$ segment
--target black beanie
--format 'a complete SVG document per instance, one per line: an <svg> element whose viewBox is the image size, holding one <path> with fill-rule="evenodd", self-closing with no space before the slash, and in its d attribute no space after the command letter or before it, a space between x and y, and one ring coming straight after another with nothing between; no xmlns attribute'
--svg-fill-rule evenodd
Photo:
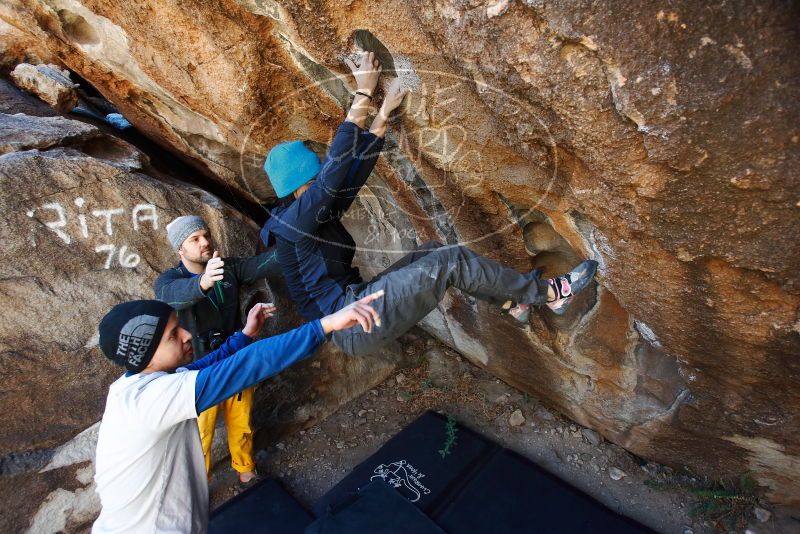
<svg viewBox="0 0 800 534"><path fill-rule="evenodd" d="M122 303L115 306L104 316L99 325L99 344L104 354L112 361L133 373L141 372L149 363L159 344L168 320L174 309L166 303L154 300L139 300Z"/></svg>

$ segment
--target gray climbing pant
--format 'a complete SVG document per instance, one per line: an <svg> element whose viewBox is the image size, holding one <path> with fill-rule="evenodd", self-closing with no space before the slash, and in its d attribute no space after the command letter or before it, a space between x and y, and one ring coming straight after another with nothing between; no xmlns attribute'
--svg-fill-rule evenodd
<svg viewBox="0 0 800 534"><path fill-rule="evenodd" d="M547 283L535 277L503 266L460 245L445 245L435 242L428 242L404 257L368 282L349 286L342 307L379 290L384 290L384 296L370 303L381 316L381 326L374 325L372 333L368 334L359 326L332 333L332 341L341 349L351 356L363 356L391 342L406 332L435 308L444 296L448 288L455 287L478 299L499 304L508 300L534 305L543 305L547 298Z"/></svg>

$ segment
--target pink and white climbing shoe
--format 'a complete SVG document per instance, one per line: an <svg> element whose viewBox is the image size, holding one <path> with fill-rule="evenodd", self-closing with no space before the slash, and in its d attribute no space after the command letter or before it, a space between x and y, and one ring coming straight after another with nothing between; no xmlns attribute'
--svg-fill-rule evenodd
<svg viewBox="0 0 800 534"><path fill-rule="evenodd" d="M554 314L559 315L563 315L573 299L574 295L586 287L596 274L598 263L593 260L586 260L567 273L557 277L548 279L547 282L550 288L552 288L556 298L548 299L547 305Z"/></svg>

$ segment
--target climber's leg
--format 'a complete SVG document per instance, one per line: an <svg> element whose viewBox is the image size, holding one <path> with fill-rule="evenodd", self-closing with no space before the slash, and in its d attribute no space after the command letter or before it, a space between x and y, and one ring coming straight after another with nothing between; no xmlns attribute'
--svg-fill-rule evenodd
<svg viewBox="0 0 800 534"><path fill-rule="evenodd" d="M456 287L477 298L493 302L509 300L535 305L540 305L546 302L547 284L532 273L521 273L478 254L466 247L458 245L442 247L425 257L421 261L435 264L439 272L444 276L448 286Z"/></svg>
<svg viewBox="0 0 800 534"><path fill-rule="evenodd" d="M403 267L382 274L369 283L350 289L345 305L379 290L384 290L384 297L371 303L381 317L381 325L368 334L358 327L334 333L332 339L338 346L350 355L364 355L392 341L404 333L435 308L449 287L456 287L478 298L499 302L510 300L538 305L545 304L547 297L547 283L534 276L527 275L505 267L462 246L442 246L431 251Z"/></svg>
<svg viewBox="0 0 800 534"><path fill-rule="evenodd" d="M447 246L440 242L436 241L427 241L419 246L416 251L406 255L388 268L373 278L372 282L377 281L379 278L419 260L433 251L443 248L450 254L462 250L471 254L482 260L490 262L500 269L507 269L492 261L473 252L468 248L458 245L451 245ZM485 292L476 287L471 290L467 290L471 295L484 301L499 305L506 301L500 299L496 291ZM539 277L543 269L535 269L528 276ZM515 274L520 274L516 271L510 270Z"/></svg>
<svg viewBox="0 0 800 534"><path fill-rule="evenodd" d="M377 275L372 280L372 282L376 282L379 278L406 266L420 259L428 254L432 251L444 246L444 244L438 241L431 240L420 245L412 252L405 255L386 269Z"/></svg>

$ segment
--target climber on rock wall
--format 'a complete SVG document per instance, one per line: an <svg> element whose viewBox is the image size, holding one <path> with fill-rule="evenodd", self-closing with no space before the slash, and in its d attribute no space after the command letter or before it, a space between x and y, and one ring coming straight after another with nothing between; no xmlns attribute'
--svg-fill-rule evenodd
<svg viewBox="0 0 800 534"><path fill-rule="evenodd" d="M540 271L520 273L479 255L463 246L428 242L404 257L367 283L352 264L356 244L340 221L370 174L382 149L389 116L402 102L409 90L402 88L400 78L395 78L388 86L384 100L369 130L365 130L368 108L382 69L371 52L364 52L357 65L350 59L346 60L358 86L346 120L338 127L324 163L299 140L278 144L269 153L263 166L277 196L281 199L261 231L261 239L268 246L277 244L277 254L292 298L306 319L314 319L341 308L375 291L385 291L385 298L375 305L383 322L375 324L376 332L354 330L333 334L333 342L350 355L365 355L403 334L437 306L449 287L456 287L475 297L491 302L503 303L506 309L517 303L510 313L519 320L527 321L530 305L546 305L557 314L563 314L575 294L589 284L596 272L597 262L587 259L567 274L544 280L539 279Z"/></svg>
<svg viewBox="0 0 800 534"><path fill-rule="evenodd" d="M167 237L172 247L180 257L178 264L161 274L154 283L155 297L176 309L181 326L192 334L193 351L196 358L201 358L220 345L241 326L239 295L240 286L266 278L276 266L274 253L267 253L250 257L219 258L206 222L200 217L193 214L177 218L167 225ZM250 422L253 393L252 387L200 414L198 424L209 477L211 470L211 450L217 418L221 408L227 429L232 468L238 473L240 483L247 484L256 478L252 444L253 435Z"/></svg>
<svg viewBox="0 0 800 534"><path fill-rule="evenodd" d="M207 532L209 506L208 483L202 445L197 429L197 415L313 354L330 333L359 325L367 332L380 318L370 303L382 296L374 293L338 311L283 334L253 342L274 308L260 303L251 308L244 328L227 338L219 348L193 363L192 335L180 325L175 309L158 300L142 300L119 304L106 314L99 324L99 344L103 352L112 362L125 367L126 373L111 384L99 431L96 454L95 479L102 510L92 529L94 533L124 532Z"/></svg>

